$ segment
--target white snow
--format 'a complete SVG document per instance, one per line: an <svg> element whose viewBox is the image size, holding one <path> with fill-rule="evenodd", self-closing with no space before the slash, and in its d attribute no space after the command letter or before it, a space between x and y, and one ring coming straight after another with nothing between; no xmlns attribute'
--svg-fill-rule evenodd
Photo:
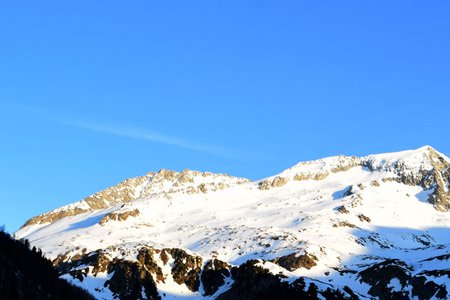
<svg viewBox="0 0 450 300"><path fill-rule="evenodd" d="M295 252L307 252L318 257L318 265L310 270L301 269L291 272L269 262L262 264L275 274L282 273L290 280L303 276L334 286L351 286L356 292L366 295L369 287L357 281L354 274L340 275L335 269L360 269L383 258L399 258L422 269L431 268L436 262L418 263L423 259L448 253L450 220L449 213L436 211L426 200L429 192L417 186L409 186L392 181L382 182L383 178L395 176L396 167L403 166L407 172L418 172L433 169L429 159L427 146L417 150L369 156L361 158L339 156L299 164L279 174L290 179L298 173L313 174L320 172L329 172L328 176L322 180L289 181L285 186L264 191L259 190L256 182L237 184L233 178L213 177L231 185L227 189L195 194L188 194L181 190L167 195L164 191L173 187L162 185L147 196L136 199L123 207L119 205L62 219L50 224L27 226L16 232L16 238L28 238L31 244L41 248L48 258L55 259L59 254L70 252L74 254L86 247L87 252L114 246L121 249L129 249L127 254L113 253L109 254L133 260L139 247L146 245L158 248L181 248L202 256L205 261L213 257L237 265L254 258L268 260ZM164 299L177 299L181 297L204 298L198 293L193 293L169 279L157 286ZM131 217L124 222L112 221L102 225L97 224L106 213L137 209L141 212L138 217ZM100 298L111 299L107 289L100 290L105 278L89 278L82 283L77 282ZM370 163L374 168L373 172L362 166L355 166L345 171L334 173L329 171L341 165L353 161ZM349 208L349 214L339 213L336 208L343 205ZM196 185L207 180L201 176L194 179ZM361 214L371 219L368 223L360 219ZM398 283L392 280L391 287L398 290ZM137 194L142 195L143 186L139 186ZM344 195L350 188L353 195ZM443 280L450 287L449 278ZM343 226L344 222L355 227ZM82 201L72 205L84 205ZM375 180L380 186L372 185Z"/></svg>

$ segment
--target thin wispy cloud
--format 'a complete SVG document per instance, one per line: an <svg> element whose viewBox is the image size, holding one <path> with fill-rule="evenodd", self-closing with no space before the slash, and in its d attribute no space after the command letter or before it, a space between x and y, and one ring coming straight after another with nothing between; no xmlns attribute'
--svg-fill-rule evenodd
<svg viewBox="0 0 450 300"><path fill-rule="evenodd" d="M67 125L100 133L103 133L128 138L146 141L160 144L164 144L186 149L203 152L227 158L237 158L232 152L232 150L226 149L223 147L212 145L199 143L194 141L187 140L148 130L148 129L143 128L130 125L119 124L105 124L95 123L78 120L60 120L61 122Z"/></svg>
<svg viewBox="0 0 450 300"><path fill-rule="evenodd" d="M251 160L240 151L223 147L180 138L168 135L160 132L156 132L145 128L126 124L112 124L88 121L70 116L64 115L62 112L54 113L34 107L26 106L22 106L22 108L34 114L61 124L98 133L111 135L120 137L145 141L158 144L169 145L180 148L206 153L221 157L246 161Z"/></svg>

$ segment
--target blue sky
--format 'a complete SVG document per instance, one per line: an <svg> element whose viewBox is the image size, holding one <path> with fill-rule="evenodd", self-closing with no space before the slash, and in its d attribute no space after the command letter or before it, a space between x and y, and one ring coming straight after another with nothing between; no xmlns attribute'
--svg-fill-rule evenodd
<svg viewBox="0 0 450 300"><path fill-rule="evenodd" d="M415 148L428 144L449 155L448 125L450 106L450 4L445 1L116 1L5 1L0 4L0 190L2 198L0 221L10 231L17 229L27 218L75 201L127 178L163 168L181 170L185 168L225 173L256 179L272 175L301 161L339 154L358 155Z"/></svg>

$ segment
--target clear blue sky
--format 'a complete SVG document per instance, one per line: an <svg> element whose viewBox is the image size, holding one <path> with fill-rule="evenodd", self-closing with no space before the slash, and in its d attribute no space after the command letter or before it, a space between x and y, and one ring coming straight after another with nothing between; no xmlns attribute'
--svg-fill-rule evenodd
<svg viewBox="0 0 450 300"><path fill-rule="evenodd" d="M182 170L186 168L224 173L256 179L272 175L301 161L339 154L360 155L414 148L429 144L450 155L449 123L450 103L450 5L448 1L102 1L45 1L3 1L0 5L0 189L1 200L0 221L12 232L32 216L75 201L127 178L163 168Z"/></svg>

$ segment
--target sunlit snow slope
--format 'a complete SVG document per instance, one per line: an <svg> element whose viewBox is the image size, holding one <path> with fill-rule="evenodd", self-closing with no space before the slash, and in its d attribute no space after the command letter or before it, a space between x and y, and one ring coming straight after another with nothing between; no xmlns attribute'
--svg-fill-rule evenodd
<svg viewBox="0 0 450 300"><path fill-rule="evenodd" d="M183 297L233 299L243 286L244 262L256 274L265 269L281 283L286 282L307 289L313 287L318 291L313 297L324 298L326 289L341 291L344 297L368 298L443 299L450 297L450 214L450 159L428 146L416 150L361 157L338 156L299 164L276 175L256 182L224 175L191 171L175 172L166 170L131 179L81 201L31 219L15 235L17 239L25 238L38 247L53 261L64 277L88 289L99 299L128 298L158 299Z"/></svg>

